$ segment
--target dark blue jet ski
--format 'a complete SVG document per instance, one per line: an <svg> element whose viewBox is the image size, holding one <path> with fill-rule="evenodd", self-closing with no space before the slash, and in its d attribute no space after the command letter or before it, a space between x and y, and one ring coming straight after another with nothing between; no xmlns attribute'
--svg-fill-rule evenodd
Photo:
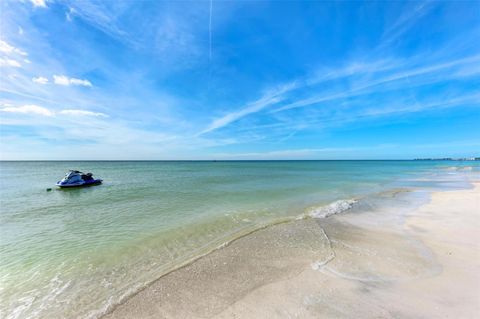
<svg viewBox="0 0 480 319"><path fill-rule="evenodd" d="M98 185L102 183L102 179L94 179L91 172L86 174L76 170L70 170L63 179L57 182L56 185L62 188L77 187L82 187L87 186Z"/></svg>

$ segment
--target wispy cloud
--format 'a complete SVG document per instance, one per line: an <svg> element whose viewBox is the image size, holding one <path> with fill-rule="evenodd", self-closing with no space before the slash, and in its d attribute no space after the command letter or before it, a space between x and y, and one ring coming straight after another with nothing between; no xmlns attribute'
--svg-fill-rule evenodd
<svg viewBox="0 0 480 319"><path fill-rule="evenodd" d="M335 100L354 96L368 93L365 89L370 89L380 85L424 75L431 74L436 72L450 70L452 67L470 65L472 67L478 67L478 62L480 62L480 55L455 60L424 67L413 68L406 71L399 71L388 74L383 74L378 78L358 83L348 90L339 91L316 95L287 104L274 110L274 113L317 104L323 102ZM435 81L443 81L447 78L452 78L452 76L457 76L453 73L448 73L443 77L432 79ZM414 85L411 82L410 85Z"/></svg>
<svg viewBox="0 0 480 319"><path fill-rule="evenodd" d="M0 41L0 52L8 54L13 53L15 53L23 56L27 56L28 54L28 53L22 50L11 45L5 41L1 40Z"/></svg>
<svg viewBox="0 0 480 319"><path fill-rule="evenodd" d="M41 7L45 8L47 7L46 2L46 0L30 0L34 7Z"/></svg>
<svg viewBox="0 0 480 319"><path fill-rule="evenodd" d="M109 116L105 114L100 112L95 112L83 110L69 109L65 110L63 110L58 113L60 114L78 116L86 116L103 117L107 117Z"/></svg>
<svg viewBox="0 0 480 319"><path fill-rule="evenodd" d="M219 118L214 120L207 128L199 133L199 135L205 134L212 131L219 129L232 123L250 114L258 112L267 107L275 104L283 100L283 94L288 91L293 89L296 85L293 81L292 83L278 87L269 91L265 94L259 99L249 104L245 107L237 111L229 113Z"/></svg>
<svg viewBox="0 0 480 319"><path fill-rule="evenodd" d="M22 65L16 60L8 58L0 58L0 66L5 67L11 67L20 68Z"/></svg>
<svg viewBox="0 0 480 319"><path fill-rule="evenodd" d="M370 117L388 116L420 112L433 109L437 110L450 107L470 105L477 107L480 107L480 93L476 93L463 96L450 98L437 99L436 101L420 102L416 100L415 103L399 105L394 105L389 107L375 108L370 108L362 111L358 116L363 118Z"/></svg>
<svg viewBox="0 0 480 319"><path fill-rule="evenodd" d="M389 45L396 42L403 35L409 30L425 15L429 13L434 6L434 1L422 1L420 2L414 2L410 3L406 2L407 5L413 5L413 8L408 7L397 19L394 23L384 30L382 37L380 41L380 45L375 49L381 50Z"/></svg>
<svg viewBox="0 0 480 319"><path fill-rule="evenodd" d="M135 43L136 39L130 36L128 32L118 24L117 17L128 11L128 7L124 3L116 2L106 3L102 1L82 1L81 3L76 1L66 1L69 10L66 15L67 19L71 19L72 14L88 23L99 30L120 41L130 43Z"/></svg>
<svg viewBox="0 0 480 319"><path fill-rule="evenodd" d="M58 115L62 115L82 117L103 117L105 118L109 116L104 113L78 109L66 109L58 111L51 110L45 107L40 106L31 104L31 105L14 106L10 104L4 104L0 108L0 112L15 113L37 115L52 117Z"/></svg>
<svg viewBox="0 0 480 319"><path fill-rule="evenodd" d="M390 144L389 145L384 144L380 145L377 145L365 147L352 146L338 147L312 148L287 149L281 150L276 150L260 152L256 152L240 153L236 152L226 153L216 153L212 156L217 159L237 159L250 160L254 159L269 160L281 160L310 159L314 159L325 155L335 159L340 154L354 153L360 151L366 151L374 149L391 149L396 147L396 145Z"/></svg>
<svg viewBox="0 0 480 319"><path fill-rule="evenodd" d="M43 77L39 76L41 77L36 77L32 78L32 81L39 84L46 84L50 81L47 78Z"/></svg>
<svg viewBox="0 0 480 319"><path fill-rule="evenodd" d="M426 66L416 67L410 67L404 62L399 64L389 63L384 59L371 62L353 62L344 67L335 70L325 71L305 79L297 79L291 83L274 90L268 92L258 100L251 103L245 107L216 119L198 134L204 134L219 129L247 116L275 106L286 100L291 101L270 111L271 114L314 105L324 102L328 102L363 95L371 94L373 89L389 83L394 83L408 79L410 87L416 86L417 82L410 82L412 78L444 72L443 76L431 78L426 81L440 82L463 75L452 72L446 72L458 67L467 67L480 70L479 66L480 56L473 56ZM354 84L347 90L335 87L323 93L301 98L296 98L290 94L295 91L318 92L318 85L329 88L329 83L343 78L350 78L355 79ZM372 75L365 80L355 78L359 76L363 76L367 74ZM425 80L419 80L417 84L426 84ZM320 91L325 90L321 87Z"/></svg>
<svg viewBox="0 0 480 319"><path fill-rule="evenodd" d="M81 21L119 43L124 47L155 56L157 63L162 63L162 73L172 70L189 68L193 65L205 63L205 56L211 60L209 53L209 42L198 38L199 32L203 32L203 27L208 33L207 26L199 21L199 17L208 18L202 15L206 8L201 2L184 5L180 3L158 2L152 3L149 9L149 14L141 16L136 2L126 1L107 2L98 0L80 1L63 0L66 7L65 13L67 21L72 21L73 16L76 20Z"/></svg>
<svg viewBox="0 0 480 319"><path fill-rule="evenodd" d="M329 149L289 149L287 150L281 150L260 152L256 152L240 153L236 152L228 153L217 153L212 156L217 159L241 159L245 160L252 159L289 159L306 158L310 157L319 152L326 151Z"/></svg>
<svg viewBox="0 0 480 319"><path fill-rule="evenodd" d="M64 75L53 75L53 80L55 84L60 85L66 86L75 85L91 87L93 85L92 84L89 80L83 79L74 78L70 78Z"/></svg>
<svg viewBox="0 0 480 319"><path fill-rule="evenodd" d="M0 108L0 111L4 112L13 113L31 114L35 115L48 116L54 116L54 112L53 112L46 108L36 105L25 105L21 106L8 106Z"/></svg>
<svg viewBox="0 0 480 319"><path fill-rule="evenodd" d="M357 109L353 107L334 113L328 113L324 116L306 120L305 123L308 126L320 126L324 128L340 127L354 123L361 123L361 121L369 121L383 119L390 119L389 122L393 120L400 120L404 117L416 113L445 110L450 108L467 107L480 108L480 94L469 94L469 95L457 97L438 97L435 99L428 99L424 101L416 101L410 102L406 101L388 102L384 104L378 104L372 107Z"/></svg>
<svg viewBox="0 0 480 319"><path fill-rule="evenodd" d="M65 16L67 20L67 21L72 22L73 16L75 13L76 12L74 8L70 7L69 7L67 12L66 10Z"/></svg>
<svg viewBox="0 0 480 319"><path fill-rule="evenodd" d="M326 82L348 78L357 75L368 75L374 73L391 70L397 68L401 65L401 61L397 61L397 59L388 58L382 58L378 59L367 60L361 59L348 61L345 65L337 67L321 67L311 76L298 82L303 82L305 86L311 86L321 84Z"/></svg>
<svg viewBox="0 0 480 319"><path fill-rule="evenodd" d="M10 67L19 68L23 65L17 60L22 58L25 63L29 63L30 61L24 58L28 55L28 53L10 44L3 40L0 40L0 54L1 52L0 61L0 67Z"/></svg>

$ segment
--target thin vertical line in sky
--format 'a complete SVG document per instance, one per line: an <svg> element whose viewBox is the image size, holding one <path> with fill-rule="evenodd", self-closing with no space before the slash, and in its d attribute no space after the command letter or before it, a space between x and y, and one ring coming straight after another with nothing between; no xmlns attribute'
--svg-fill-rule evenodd
<svg viewBox="0 0 480 319"><path fill-rule="evenodd" d="M212 54L212 14L213 0L210 0L210 7L209 24L209 59L211 62Z"/></svg>

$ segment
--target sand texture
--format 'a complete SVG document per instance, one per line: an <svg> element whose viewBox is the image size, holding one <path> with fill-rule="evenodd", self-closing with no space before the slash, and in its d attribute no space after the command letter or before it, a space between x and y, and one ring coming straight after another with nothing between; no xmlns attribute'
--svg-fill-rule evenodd
<svg viewBox="0 0 480 319"><path fill-rule="evenodd" d="M323 219L307 219L271 226L234 241L229 245L161 278L114 309L104 318L364 318L480 318L480 182L471 189L433 193L430 202L400 218L392 218L387 213L363 214L346 213Z"/></svg>

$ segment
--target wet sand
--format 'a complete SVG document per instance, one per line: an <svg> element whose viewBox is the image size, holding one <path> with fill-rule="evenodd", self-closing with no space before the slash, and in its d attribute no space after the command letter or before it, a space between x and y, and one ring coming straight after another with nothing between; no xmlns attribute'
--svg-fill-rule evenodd
<svg viewBox="0 0 480 319"><path fill-rule="evenodd" d="M305 219L268 227L234 241L229 245L161 278L126 301L103 318L476 318L480 316L480 186L477 182L472 189L433 193L429 203L399 218L392 218L385 213L347 213L323 219Z"/></svg>

